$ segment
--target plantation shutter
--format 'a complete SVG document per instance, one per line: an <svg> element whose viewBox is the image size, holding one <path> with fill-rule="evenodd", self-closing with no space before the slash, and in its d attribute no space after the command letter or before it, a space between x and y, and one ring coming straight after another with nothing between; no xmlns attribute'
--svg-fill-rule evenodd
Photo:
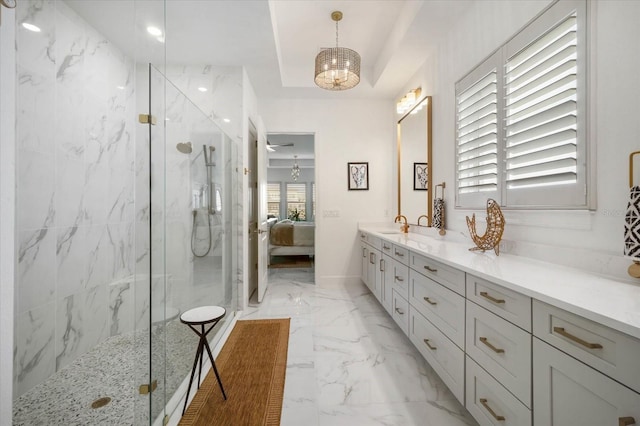
<svg viewBox="0 0 640 426"><path fill-rule="evenodd" d="M487 198L493 198L503 207L526 208L590 208L587 184L588 145L586 123L586 100L588 96L586 82L587 22L585 1L564 0L555 3L519 32L497 51L456 84L456 207L471 208L484 207Z"/></svg>
<svg viewBox="0 0 640 426"><path fill-rule="evenodd" d="M498 114L499 108L499 72L495 56L490 58L462 81L456 85L456 138L457 160L456 164L457 204L468 206L483 206L487 198L496 197L499 187L499 177L498 170L499 158L498 145L500 130Z"/></svg>
<svg viewBox="0 0 640 426"><path fill-rule="evenodd" d="M280 183L267 183L267 198L268 214L276 217L277 218L281 219L280 214Z"/></svg>
<svg viewBox="0 0 640 426"><path fill-rule="evenodd" d="M287 214L290 218L293 211L299 212L299 220L306 220L306 184L302 183L286 183L287 201Z"/></svg>
<svg viewBox="0 0 640 426"><path fill-rule="evenodd" d="M585 171L586 163L585 155L584 102L586 89L584 83L585 56L584 41L578 38L578 27L585 21L583 12L579 14L574 2L567 3L573 3L544 15L527 29L527 44L522 46L524 37L516 37L506 45L504 122L505 130L505 205L514 206L557 207L577 207L586 205Z"/></svg>

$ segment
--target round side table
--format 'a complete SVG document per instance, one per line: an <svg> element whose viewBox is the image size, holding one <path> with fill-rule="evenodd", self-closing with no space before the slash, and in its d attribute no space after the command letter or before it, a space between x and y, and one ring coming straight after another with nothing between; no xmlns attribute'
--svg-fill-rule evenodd
<svg viewBox="0 0 640 426"><path fill-rule="evenodd" d="M199 341L187 391L184 408L183 409L183 416L188 403L189 395L197 366L199 365L197 388L200 389L200 382L202 367L202 362L204 355L204 350L206 350L224 398L226 400L226 396L216 365L206 336L225 315L226 311L223 307L217 306L203 306L188 310L180 316L180 321L190 327L199 337Z"/></svg>

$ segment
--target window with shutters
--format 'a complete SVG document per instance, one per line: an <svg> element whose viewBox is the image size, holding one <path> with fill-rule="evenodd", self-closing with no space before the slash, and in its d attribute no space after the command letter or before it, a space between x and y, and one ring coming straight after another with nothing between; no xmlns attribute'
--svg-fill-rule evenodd
<svg viewBox="0 0 640 426"><path fill-rule="evenodd" d="M306 184L302 183L286 183L286 196L287 214L289 219L302 221L306 221Z"/></svg>
<svg viewBox="0 0 640 426"><path fill-rule="evenodd" d="M487 198L495 198L503 207L526 208L588 208L587 181L586 84L586 1L564 1L555 3L516 35L494 54L456 84L456 206L473 208L483 207Z"/></svg>
<svg viewBox="0 0 640 426"><path fill-rule="evenodd" d="M283 219L280 215L281 190L279 181L276 183L267 183L267 214L275 217L279 219Z"/></svg>

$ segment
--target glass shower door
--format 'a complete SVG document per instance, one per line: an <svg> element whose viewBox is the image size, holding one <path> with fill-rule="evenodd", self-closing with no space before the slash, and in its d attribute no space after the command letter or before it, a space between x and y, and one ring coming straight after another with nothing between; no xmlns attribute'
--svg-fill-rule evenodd
<svg viewBox="0 0 640 426"><path fill-rule="evenodd" d="M180 402L185 393L198 343L198 336L179 320L180 314L196 306L215 305L224 307L227 312L225 317L208 336L213 347L235 315L237 299L237 287L234 272L236 268L236 233L231 231L237 224L234 212L236 208L235 173L236 147L228 136L154 66L150 66L150 110L156 118L156 124L151 126L149 150L150 188L150 239L151 243L149 312L149 367L150 383L157 383L150 400L150 421L157 421L166 415L180 416L182 409ZM197 391L194 383L191 396Z"/></svg>

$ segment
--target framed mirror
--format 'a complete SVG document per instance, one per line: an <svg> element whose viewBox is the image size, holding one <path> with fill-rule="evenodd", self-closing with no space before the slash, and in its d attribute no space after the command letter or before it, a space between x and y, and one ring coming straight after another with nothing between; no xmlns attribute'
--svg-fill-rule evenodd
<svg viewBox="0 0 640 426"><path fill-rule="evenodd" d="M414 107L410 110L398 121L397 130L398 186L398 213L405 216L409 224L424 226L432 226L432 204L433 193L432 184L432 150L431 146L432 134L432 109L431 96L426 96L416 103Z"/></svg>

